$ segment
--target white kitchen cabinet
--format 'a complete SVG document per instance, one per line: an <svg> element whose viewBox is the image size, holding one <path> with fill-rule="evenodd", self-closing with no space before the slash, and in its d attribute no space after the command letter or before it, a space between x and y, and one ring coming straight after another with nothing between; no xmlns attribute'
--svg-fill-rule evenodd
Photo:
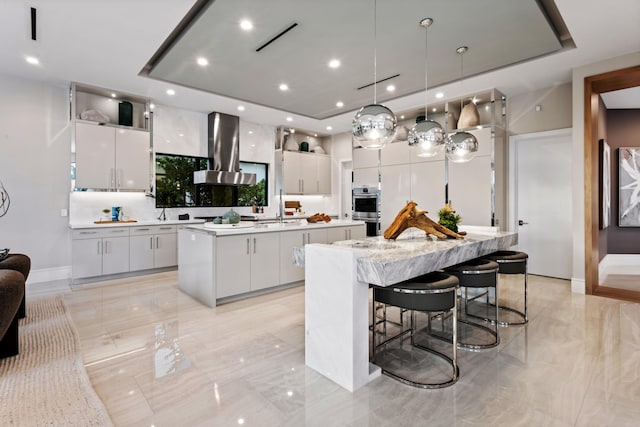
<svg viewBox="0 0 640 427"><path fill-rule="evenodd" d="M130 245L130 270L135 271L147 269L168 267L177 265L177 238L175 225L168 225L164 226L153 226L133 227L131 230Z"/></svg>
<svg viewBox="0 0 640 427"><path fill-rule="evenodd" d="M381 166L395 165L400 164L406 164L410 162L410 148L407 141L399 141L390 144L386 144L384 148L381 151Z"/></svg>
<svg viewBox="0 0 640 427"><path fill-rule="evenodd" d="M249 292L251 287L251 270L250 266L251 260L250 235L241 235L237 236L220 236L216 238L216 298L221 298L244 293Z"/></svg>
<svg viewBox="0 0 640 427"><path fill-rule="evenodd" d="M353 166L354 170L362 168L377 168L378 164L378 157L380 153L380 150L372 150L361 148L354 148L352 151L352 156Z"/></svg>
<svg viewBox="0 0 640 427"><path fill-rule="evenodd" d="M129 271L129 229L122 227L117 227L100 230L75 230L72 234L72 275L73 279L120 273Z"/></svg>
<svg viewBox="0 0 640 427"><path fill-rule="evenodd" d="M378 170L377 165L376 167L372 167L357 169L353 169L353 188L362 187L370 187L377 188L378 184Z"/></svg>
<svg viewBox="0 0 640 427"><path fill-rule="evenodd" d="M305 232L296 230L297 231L284 231L280 233L280 280L282 284L296 282L304 280L304 269L295 265L293 261L293 249L296 247L303 247L306 242L306 236Z"/></svg>
<svg viewBox="0 0 640 427"><path fill-rule="evenodd" d="M333 228L312 229L280 232L280 283L285 284L304 280L304 268L294 265L293 260L293 249L296 247L302 247L308 243L328 243L328 232Z"/></svg>
<svg viewBox="0 0 640 427"><path fill-rule="evenodd" d="M282 173L283 191L287 194L329 194L331 191L331 182L330 157L317 154L283 151L283 158Z"/></svg>
<svg viewBox="0 0 640 427"><path fill-rule="evenodd" d="M131 129L126 129L81 122L76 122L75 127L75 188L82 188L112 190L145 190L149 188L150 146L150 135L148 131Z"/></svg>
<svg viewBox="0 0 640 427"><path fill-rule="evenodd" d="M362 225L331 228L327 229L327 242L332 243L337 241L352 240L364 239L366 236L366 229L364 224Z"/></svg>
<svg viewBox="0 0 640 427"><path fill-rule="evenodd" d="M251 236L251 281L250 290L253 291L267 288L279 285L280 281L280 276L278 268L280 257L279 251L280 237L278 233L260 233Z"/></svg>
<svg viewBox="0 0 640 427"><path fill-rule="evenodd" d="M279 248L280 237L278 233L257 233L237 236L219 236L216 240L216 298L222 298L279 285L280 275L278 270L280 253Z"/></svg>

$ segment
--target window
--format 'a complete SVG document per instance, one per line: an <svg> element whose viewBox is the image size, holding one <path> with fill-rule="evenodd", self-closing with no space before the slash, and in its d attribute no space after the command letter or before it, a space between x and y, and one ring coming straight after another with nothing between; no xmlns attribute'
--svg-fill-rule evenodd
<svg viewBox="0 0 640 427"><path fill-rule="evenodd" d="M194 171L207 169L207 158L168 154L156 153L155 159L156 171L156 207L229 207L238 206L267 205L268 183L268 164L262 163L240 162L240 168L244 172L257 174L256 184L248 186L208 185L193 184L193 175Z"/></svg>

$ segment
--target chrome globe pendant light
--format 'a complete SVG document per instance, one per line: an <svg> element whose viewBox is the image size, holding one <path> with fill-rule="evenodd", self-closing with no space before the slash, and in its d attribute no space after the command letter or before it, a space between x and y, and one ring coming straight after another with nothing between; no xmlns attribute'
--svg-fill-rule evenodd
<svg viewBox="0 0 640 427"><path fill-rule="evenodd" d="M469 132L461 131L457 131L452 135L450 136L446 148L446 155L449 160L455 163L464 163L468 162L474 158L478 150L478 142L475 136ZM463 56L468 50L468 46L462 46L455 50L460 55L461 65L461 81L462 89L464 89L463 75ZM461 112L463 108L463 100L461 96Z"/></svg>
<svg viewBox="0 0 640 427"><path fill-rule="evenodd" d="M373 86L374 92L374 98L373 103L362 107L356 114L352 122L352 132L353 136L360 146L366 149L382 149L386 143L390 143L393 139L396 133L397 127L397 120L395 114L388 108L383 105L377 103L377 2L374 0L374 82Z"/></svg>
<svg viewBox="0 0 640 427"><path fill-rule="evenodd" d="M417 122L410 130L408 136L408 145L415 146L417 150L416 155L420 157L432 157L438 155L444 149L447 138L444 130L440 124L432 120L428 120L428 98L427 94L428 88L428 75L427 71L428 67L428 57L427 53L428 49L428 28L433 22L433 18L425 18L420 21L420 26L425 29L425 113L424 120Z"/></svg>

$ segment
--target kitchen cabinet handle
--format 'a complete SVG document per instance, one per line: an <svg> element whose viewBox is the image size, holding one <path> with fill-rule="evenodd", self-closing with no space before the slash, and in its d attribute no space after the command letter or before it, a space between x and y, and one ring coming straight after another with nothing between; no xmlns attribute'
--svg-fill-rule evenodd
<svg viewBox="0 0 640 427"><path fill-rule="evenodd" d="M317 185L317 192L319 193L320 192L319 185L319 181L316 181Z"/></svg>
<svg viewBox="0 0 640 427"><path fill-rule="evenodd" d="M121 169L116 169L116 173L117 183L118 189L121 185L121 177L123 170Z"/></svg>
<svg viewBox="0 0 640 427"><path fill-rule="evenodd" d="M98 254L102 254L102 243L103 242L99 241L97 243L97 252Z"/></svg>
<svg viewBox="0 0 640 427"><path fill-rule="evenodd" d="M307 242L309 245L310 241L310 233L307 233Z"/></svg>
<svg viewBox="0 0 640 427"><path fill-rule="evenodd" d="M156 249L159 249L159 236L156 236Z"/></svg>
<svg viewBox="0 0 640 427"><path fill-rule="evenodd" d="M255 255L256 251L256 238L253 238L253 252Z"/></svg>
<svg viewBox="0 0 640 427"><path fill-rule="evenodd" d="M115 168L110 168L110 188L116 187L115 186L114 169Z"/></svg>
<svg viewBox="0 0 640 427"><path fill-rule="evenodd" d="M124 230L112 230L109 232L114 233L121 233L126 231Z"/></svg>
<svg viewBox="0 0 640 427"><path fill-rule="evenodd" d="M151 229L147 228L139 228L135 231L148 231Z"/></svg>
<svg viewBox="0 0 640 427"><path fill-rule="evenodd" d="M160 230L170 230L173 228L171 227L160 227Z"/></svg>
<svg viewBox="0 0 640 427"><path fill-rule="evenodd" d="M93 231L82 231L84 232L80 232L79 234L84 235L88 235L97 234L97 232Z"/></svg>
<svg viewBox="0 0 640 427"><path fill-rule="evenodd" d="M250 252L250 240L248 237L246 240L246 254L249 254Z"/></svg>
<svg viewBox="0 0 640 427"><path fill-rule="evenodd" d="M304 246L306 244L305 239L305 233L303 233L302 236L302 245Z"/></svg>
<svg viewBox="0 0 640 427"><path fill-rule="evenodd" d="M104 243L105 243L104 253L107 254L111 253L110 252L110 248L109 241L105 241Z"/></svg>
<svg viewBox="0 0 640 427"><path fill-rule="evenodd" d="M150 250L153 250L153 237L150 237Z"/></svg>

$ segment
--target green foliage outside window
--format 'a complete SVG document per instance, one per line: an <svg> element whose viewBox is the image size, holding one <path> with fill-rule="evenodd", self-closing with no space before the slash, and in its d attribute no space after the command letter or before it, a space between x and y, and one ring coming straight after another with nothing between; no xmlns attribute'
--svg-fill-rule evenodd
<svg viewBox="0 0 640 427"><path fill-rule="evenodd" d="M257 184L248 186L206 185L197 185L193 183L193 172L199 170L207 169L207 158L156 153L156 207L223 207L259 205L266 206L268 189L267 177L268 165L261 163L240 162L240 167L243 172L256 173L257 177Z"/></svg>

